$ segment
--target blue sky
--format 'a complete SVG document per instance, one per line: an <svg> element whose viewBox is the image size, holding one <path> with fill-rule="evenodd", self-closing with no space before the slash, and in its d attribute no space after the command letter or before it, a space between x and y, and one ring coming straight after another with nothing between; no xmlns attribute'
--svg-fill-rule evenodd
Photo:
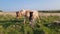
<svg viewBox="0 0 60 34"><path fill-rule="evenodd" d="M60 8L60 0L0 0L0 10L9 11L15 11L23 9L27 9L40 10L59 10Z"/></svg>

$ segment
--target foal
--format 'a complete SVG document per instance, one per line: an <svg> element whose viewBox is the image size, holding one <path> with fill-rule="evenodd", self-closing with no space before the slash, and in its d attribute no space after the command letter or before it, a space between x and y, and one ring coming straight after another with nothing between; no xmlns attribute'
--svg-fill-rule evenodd
<svg viewBox="0 0 60 34"><path fill-rule="evenodd" d="M28 22L32 25L33 25L35 20L38 18L39 20L39 15L38 11L34 11L28 10L22 10L18 12L16 12L16 14L18 19L20 18L18 17L24 16L24 17L29 19L30 22ZM24 23L25 25L25 20L27 19L24 19Z"/></svg>

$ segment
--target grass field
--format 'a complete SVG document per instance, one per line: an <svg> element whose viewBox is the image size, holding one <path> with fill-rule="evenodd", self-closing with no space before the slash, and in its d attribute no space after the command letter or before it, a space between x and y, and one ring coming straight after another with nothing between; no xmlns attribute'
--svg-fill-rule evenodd
<svg viewBox="0 0 60 34"><path fill-rule="evenodd" d="M17 20L15 19L17 18L11 15L7 14L5 15L0 15L0 34L60 34L60 27L59 23L54 23L54 21L60 21L60 16L47 16L49 17L44 16L40 16L40 18L39 20L38 18L34 24L35 25L34 28L31 27L29 23L28 19L26 19L26 23L24 24L23 25L24 18L21 18Z"/></svg>

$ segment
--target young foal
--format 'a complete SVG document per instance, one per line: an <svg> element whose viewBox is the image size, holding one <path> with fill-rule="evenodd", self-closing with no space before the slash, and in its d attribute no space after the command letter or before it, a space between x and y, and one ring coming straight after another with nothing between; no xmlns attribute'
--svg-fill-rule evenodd
<svg viewBox="0 0 60 34"><path fill-rule="evenodd" d="M22 10L18 12L16 12L17 18L18 19L20 18L18 17L24 16L24 17L29 19L30 22L29 22L31 25L35 23L33 22L38 18L39 20L39 15L38 11L34 11L28 10ZM24 19L24 23L25 25L25 20L27 19Z"/></svg>

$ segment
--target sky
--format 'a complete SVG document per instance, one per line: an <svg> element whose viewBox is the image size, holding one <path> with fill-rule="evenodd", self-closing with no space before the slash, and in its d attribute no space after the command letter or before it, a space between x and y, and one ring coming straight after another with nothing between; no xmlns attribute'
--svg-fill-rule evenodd
<svg viewBox="0 0 60 34"><path fill-rule="evenodd" d="M35 10L60 10L60 0L0 0L0 10L7 11L17 11L22 9L26 9Z"/></svg>

